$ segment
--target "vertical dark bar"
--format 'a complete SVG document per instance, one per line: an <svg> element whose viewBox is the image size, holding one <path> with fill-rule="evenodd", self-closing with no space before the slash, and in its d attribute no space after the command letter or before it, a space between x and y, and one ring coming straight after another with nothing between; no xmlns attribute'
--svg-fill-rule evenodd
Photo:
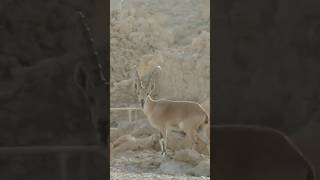
<svg viewBox="0 0 320 180"><path fill-rule="evenodd" d="M109 158L110 160L109 154L110 150L109 149L109 131L110 127L109 122L110 106L109 108L110 96L109 86L110 78L109 72L110 62L110 48L109 50L110 45L109 41L110 37L109 27L110 21L109 16L110 12L110 2L106 0L95 0L96 10L96 18L94 19L93 36L94 40L95 38L95 43L99 52L100 64L101 62L102 69L107 82L105 83L106 95L105 101L106 103L104 106L107 119L108 120L102 123L104 124L100 126L104 128L104 130L105 134L103 135L107 138L103 141L106 141L105 151L106 153L107 178L109 178L110 174L109 168L110 166Z"/></svg>
<svg viewBox="0 0 320 180"><path fill-rule="evenodd" d="M0 132L0 148L7 148L15 146L26 148L11 155L12 151L0 153L0 180L28 179L65 180L79 179L80 174L77 162L82 157L73 151L60 153L56 146L66 145L68 150L78 146L98 145L97 139L94 133L96 125L93 121L103 119L102 123L105 133L105 137L109 136L109 127L107 118L109 117L109 88L106 84L94 86L104 90L105 94L95 93L100 99L105 98L105 104L93 107L104 107L105 118L92 118L93 110L88 107L88 92L82 92L76 84L76 66L87 64L84 75L91 74L84 79L91 82L95 82L95 61L91 61L90 49L85 40L88 38L84 34L76 12L80 11L84 13L88 19L88 23L93 30L94 45L99 52L99 56L105 76L108 80L109 60L109 17L109 4L107 0L76 0L64 1L55 0L51 1L0 1ZM109 153L105 153L109 149L108 142L104 141L106 145L104 153L106 157L97 152L80 151L85 158L83 163L84 179L90 179L101 180L108 179Z"/></svg>
<svg viewBox="0 0 320 180"><path fill-rule="evenodd" d="M294 0L290 1L274 0L264 0L260 1L248 0L215 0L211 13L211 43L211 49L213 61L211 65L211 87L212 93L211 127L220 125L231 126L240 125L253 128L269 127L278 130L286 135L301 152L305 159L309 160L314 167L316 174L320 175L320 158L319 154L320 144L317 140L320 136L318 129L320 128L320 113L319 109L320 101L320 70L320 20L319 1L312 0L308 1ZM211 133L213 146L211 150L213 170L221 168L221 161L214 159L226 157L234 157L227 161L222 161L230 167L245 153L239 153L235 147L230 154L226 154L224 143L229 145L233 143L244 144L236 140L237 136L235 133L229 136L231 141L225 142L224 131L216 131L212 129ZM249 141L249 137L242 138L244 142L249 142L247 146L252 148L255 143L268 144L273 142L254 135L250 137L256 137L255 142ZM271 155L266 151L261 154L261 159ZM255 168L247 170L256 175L259 169ZM252 158L246 162L249 164L259 158ZM224 173L220 179L226 179L227 173ZM275 162L281 162L281 158L274 158ZM294 174L298 170L293 170L289 175ZM253 153L261 153L256 148ZM271 166L273 172L278 170ZM307 179L314 179L309 175ZM280 179L287 179L281 175ZM277 179L275 173L273 180ZM288 154L286 150L284 154Z"/></svg>
<svg viewBox="0 0 320 180"><path fill-rule="evenodd" d="M107 74L108 80L110 83L110 71L109 73L110 65L110 1L108 0L107 3L106 13L107 15L106 21L107 19L106 26L107 24L106 32L107 36L106 40L107 46L106 52L107 62ZM110 180L110 138L110 99L110 84L109 82L107 85L106 91L107 89L107 97L108 107L106 111L108 119L107 124L108 122L107 133L107 145L108 151L107 158L108 156L107 167L108 167L107 172L107 176Z"/></svg>

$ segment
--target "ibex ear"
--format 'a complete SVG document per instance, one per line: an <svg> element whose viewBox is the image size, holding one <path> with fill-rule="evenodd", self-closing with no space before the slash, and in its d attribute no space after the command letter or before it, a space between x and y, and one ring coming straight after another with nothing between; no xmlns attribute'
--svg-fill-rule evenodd
<svg viewBox="0 0 320 180"><path fill-rule="evenodd" d="M79 64L77 65L76 66L74 72L74 81L77 86L81 89L85 91L89 88L89 77L83 66Z"/></svg>

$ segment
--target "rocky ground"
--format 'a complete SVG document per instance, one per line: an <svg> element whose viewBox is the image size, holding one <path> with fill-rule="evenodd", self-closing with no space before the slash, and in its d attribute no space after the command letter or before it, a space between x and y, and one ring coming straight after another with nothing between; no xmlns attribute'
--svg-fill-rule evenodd
<svg viewBox="0 0 320 180"><path fill-rule="evenodd" d="M164 175L173 179L183 179L188 178L193 179L197 177L201 179L208 179L210 175L210 157L205 146L198 146L195 151L190 149L190 142L185 137L185 136L178 133L172 132L168 134L168 157L161 157L160 152L159 137L157 131L149 125L146 119L129 122L125 121L127 120L118 121L118 128L111 128L111 134L110 138L112 143L111 146L111 177L116 179L120 177L133 175L133 177L137 177L145 176L144 178L154 177L155 178L160 177L164 178Z"/></svg>
<svg viewBox="0 0 320 180"><path fill-rule="evenodd" d="M112 161L111 174L111 179L120 179L126 177L144 179L188 179L192 180L195 179L210 179L210 177L204 176L190 176L190 174L186 174L181 170L186 169L192 169L192 165L188 164L189 163L177 162L169 159L162 159L157 151L144 150L139 152L130 151L126 152L126 155L116 159ZM190 170L191 174L193 172Z"/></svg>
<svg viewBox="0 0 320 180"><path fill-rule="evenodd" d="M156 179L160 180L164 179L173 180L202 180L200 179L206 180L211 178L208 177L199 177L181 176L176 176L160 174L150 173L129 173L122 170L124 169L119 169L111 167L111 179L118 180L126 179L139 180L143 180Z"/></svg>

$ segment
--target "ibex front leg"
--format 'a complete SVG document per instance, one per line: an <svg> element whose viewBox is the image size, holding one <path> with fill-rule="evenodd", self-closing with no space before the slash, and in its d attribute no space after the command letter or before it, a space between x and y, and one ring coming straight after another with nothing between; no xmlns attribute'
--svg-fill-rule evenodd
<svg viewBox="0 0 320 180"><path fill-rule="evenodd" d="M167 154L166 143L167 145L167 132L166 128L162 128L160 134L160 142L159 140L161 149L161 154L162 156L166 156Z"/></svg>

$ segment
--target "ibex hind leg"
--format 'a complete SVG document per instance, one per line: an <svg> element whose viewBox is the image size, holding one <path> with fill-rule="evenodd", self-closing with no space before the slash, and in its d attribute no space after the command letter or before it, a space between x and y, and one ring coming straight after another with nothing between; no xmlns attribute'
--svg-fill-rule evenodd
<svg viewBox="0 0 320 180"><path fill-rule="evenodd" d="M195 150L196 143L196 139L195 141L193 134L192 136L192 131L186 131L186 134L190 141L191 141L192 145L191 149L194 150Z"/></svg>
<svg viewBox="0 0 320 180"><path fill-rule="evenodd" d="M199 136L199 134L198 134L196 129L195 128L192 132L193 139L195 140L197 147L198 145L201 149L202 152L205 148L209 151L208 148L208 142L203 141Z"/></svg>

